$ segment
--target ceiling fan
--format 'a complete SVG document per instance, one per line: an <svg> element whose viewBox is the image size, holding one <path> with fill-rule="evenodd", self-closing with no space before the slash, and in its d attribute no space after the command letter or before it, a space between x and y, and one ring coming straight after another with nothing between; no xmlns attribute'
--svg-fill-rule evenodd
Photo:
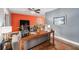
<svg viewBox="0 0 79 59"><path fill-rule="evenodd" d="M34 8L28 8L28 10L33 11L34 11L34 12L39 14L40 13L40 9Z"/></svg>

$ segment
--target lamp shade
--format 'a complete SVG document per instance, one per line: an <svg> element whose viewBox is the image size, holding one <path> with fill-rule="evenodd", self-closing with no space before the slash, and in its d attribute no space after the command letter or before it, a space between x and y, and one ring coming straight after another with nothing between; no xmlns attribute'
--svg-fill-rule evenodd
<svg viewBox="0 0 79 59"><path fill-rule="evenodd" d="M10 26L4 26L6 27L1 27L1 33L7 33L12 32L12 27Z"/></svg>

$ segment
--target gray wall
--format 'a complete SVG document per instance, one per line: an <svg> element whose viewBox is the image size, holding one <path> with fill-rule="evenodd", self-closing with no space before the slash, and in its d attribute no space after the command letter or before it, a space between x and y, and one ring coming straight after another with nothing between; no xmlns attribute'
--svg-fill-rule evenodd
<svg viewBox="0 0 79 59"><path fill-rule="evenodd" d="M79 43L79 8L59 8L53 11L47 12L45 16L46 16L46 21L48 25L49 23L54 30L55 28L55 34L58 36L71 40ZM61 25L57 26L59 25L54 25L53 22L53 17L60 17L61 16L66 16L66 24L62 25Z"/></svg>

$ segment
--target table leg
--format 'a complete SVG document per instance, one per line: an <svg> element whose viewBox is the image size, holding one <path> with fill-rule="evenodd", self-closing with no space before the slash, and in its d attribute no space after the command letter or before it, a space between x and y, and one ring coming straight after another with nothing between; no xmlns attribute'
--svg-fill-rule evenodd
<svg viewBox="0 0 79 59"><path fill-rule="evenodd" d="M53 32L53 46L55 46L55 41L54 34L54 30Z"/></svg>

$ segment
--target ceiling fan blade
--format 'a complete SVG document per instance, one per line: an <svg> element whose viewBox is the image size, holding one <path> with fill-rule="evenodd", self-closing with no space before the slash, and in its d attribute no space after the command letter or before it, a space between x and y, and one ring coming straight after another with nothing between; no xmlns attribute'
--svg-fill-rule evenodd
<svg viewBox="0 0 79 59"><path fill-rule="evenodd" d="M30 8L28 8L28 10L33 10Z"/></svg>
<svg viewBox="0 0 79 59"><path fill-rule="evenodd" d="M40 9L36 9L38 10L34 10L36 11L40 11Z"/></svg>
<svg viewBox="0 0 79 59"><path fill-rule="evenodd" d="M40 9L30 8L28 8L28 10L33 11L37 13L40 13Z"/></svg>
<svg viewBox="0 0 79 59"><path fill-rule="evenodd" d="M41 12L37 12L35 13L39 13Z"/></svg>
<svg viewBox="0 0 79 59"><path fill-rule="evenodd" d="M34 8L28 8L28 10L33 11L34 11Z"/></svg>

